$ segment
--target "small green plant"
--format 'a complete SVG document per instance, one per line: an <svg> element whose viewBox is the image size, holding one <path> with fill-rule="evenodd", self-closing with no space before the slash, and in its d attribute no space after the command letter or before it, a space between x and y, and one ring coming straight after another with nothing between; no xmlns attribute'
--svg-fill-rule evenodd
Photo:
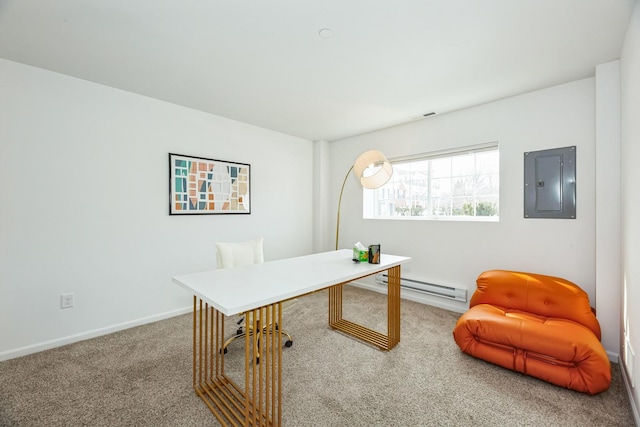
<svg viewBox="0 0 640 427"><path fill-rule="evenodd" d="M413 205L411 208L411 216L422 216L425 209L424 206L418 205Z"/></svg>
<svg viewBox="0 0 640 427"><path fill-rule="evenodd" d="M497 212L496 204L488 202L479 202L476 206L475 215L472 203L465 203L462 209L463 215L472 216L496 216Z"/></svg>

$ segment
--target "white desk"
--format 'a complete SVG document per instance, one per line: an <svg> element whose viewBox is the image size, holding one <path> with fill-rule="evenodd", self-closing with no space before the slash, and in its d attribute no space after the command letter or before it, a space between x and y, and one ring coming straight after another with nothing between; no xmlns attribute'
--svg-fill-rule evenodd
<svg viewBox="0 0 640 427"><path fill-rule="evenodd" d="M400 265L411 260L407 257L382 254L380 264L353 263L351 250L340 250L228 269L220 269L173 277L173 281L194 294L193 363L193 387L223 425L281 425L281 372L282 334L278 325L282 325L281 302L319 290L329 288L329 326L385 350L393 348L400 341ZM388 329L386 334L366 328L342 318L342 284L384 271L388 271ZM245 383L243 389L224 374L224 353L220 351L224 338L224 317L248 311L252 324L246 326L262 333L245 336ZM260 363L254 363L256 355L260 355Z"/></svg>

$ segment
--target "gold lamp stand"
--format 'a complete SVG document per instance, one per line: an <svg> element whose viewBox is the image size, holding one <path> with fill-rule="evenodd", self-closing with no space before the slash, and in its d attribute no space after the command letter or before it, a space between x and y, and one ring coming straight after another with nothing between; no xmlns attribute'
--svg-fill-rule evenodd
<svg viewBox="0 0 640 427"><path fill-rule="evenodd" d="M353 170L363 188L376 189L386 184L393 174L393 169L391 164L381 151L375 150L370 150L361 154L347 172L343 181L340 193L337 212L336 235L335 249L338 250L339 240L340 215L341 203L344 190L349 175Z"/></svg>

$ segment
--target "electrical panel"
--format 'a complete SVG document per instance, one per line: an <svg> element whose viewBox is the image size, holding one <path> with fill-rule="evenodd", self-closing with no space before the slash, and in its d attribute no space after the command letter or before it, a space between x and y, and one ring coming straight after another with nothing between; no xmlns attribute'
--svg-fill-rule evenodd
<svg viewBox="0 0 640 427"><path fill-rule="evenodd" d="M524 218L533 218L576 219L576 146L528 152L524 152Z"/></svg>

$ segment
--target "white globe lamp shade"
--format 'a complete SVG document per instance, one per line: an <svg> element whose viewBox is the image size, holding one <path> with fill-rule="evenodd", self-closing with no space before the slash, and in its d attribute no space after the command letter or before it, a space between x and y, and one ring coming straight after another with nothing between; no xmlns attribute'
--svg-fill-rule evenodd
<svg viewBox="0 0 640 427"><path fill-rule="evenodd" d="M360 155L355 162L353 168L355 174L364 188L371 189L379 188L388 182L394 172L391 164L381 151L371 150Z"/></svg>

